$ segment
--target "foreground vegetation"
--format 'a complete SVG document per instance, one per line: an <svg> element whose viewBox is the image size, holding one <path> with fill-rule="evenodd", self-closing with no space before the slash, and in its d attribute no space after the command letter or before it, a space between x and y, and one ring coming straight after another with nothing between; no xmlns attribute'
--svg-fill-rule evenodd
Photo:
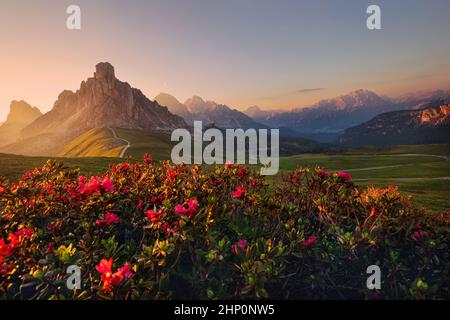
<svg viewBox="0 0 450 320"><path fill-rule="evenodd" d="M292 171L299 167L306 167L313 168L319 166L331 171L337 171L344 170L350 173L356 185L364 187L371 186L384 188L390 185L398 185L400 192L413 196L414 205L439 213L450 212L450 179L442 179L450 176L450 161L444 158L450 156L450 144L443 144L439 145L416 145L381 148L367 147L350 150L337 154L306 154L288 157L282 157L280 161L280 174L274 177L267 179L275 185L282 180L282 174ZM147 133L148 137L142 137L142 131L138 136L134 130L115 129L119 136L133 142L131 146L127 151L127 157L131 155L135 159L141 159L145 151L152 150L154 159L159 160L165 160L170 158L170 144L166 143L166 138L160 134ZM49 157L26 157L4 154L0 154L0 175L14 181L19 179L24 171L43 166ZM59 161L64 161L65 165L71 168L79 168L82 174L89 176L98 174L108 169L109 163L117 163L123 160L117 158L95 157L73 158L61 158L53 157L52 159ZM95 133L96 137L100 139L98 134L105 135L106 138L111 138L111 131L103 127L101 131L94 131L86 137L86 141L91 141L90 136ZM92 150L93 145L87 143L82 145ZM83 148L77 149L76 153L83 152ZM115 150L119 153L123 146Z"/></svg>
<svg viewBox="0 0 450 320"><path fill-rule="evenodd" d="M384 189L356 187L346 172L331 173L319 168L313 169L305 168L292 171L276 189L269 188L263 178L244 167L227 165L205 170L197 166L174 166L168 163L157 165L147 156L143 162L113 164L109 170L92 177L86 177L55 162L48 162L41 168L25 173L20 182L12 183L2 179L0 184L0 298L7 299L247 299L253 298L306 299L346 298L365 299L430 299L449 298L449 216L429 214L413 207L411 201L392 186ZM376 264L383 270L381 290L373 291L366 288L367 266ZM70 290L66 287L67 269L71 264L81 267L82 290Z"/></svg>

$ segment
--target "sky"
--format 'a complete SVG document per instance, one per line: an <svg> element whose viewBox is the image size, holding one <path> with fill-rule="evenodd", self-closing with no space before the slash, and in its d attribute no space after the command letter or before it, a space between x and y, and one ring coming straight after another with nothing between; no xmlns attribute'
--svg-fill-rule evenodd
<svg viewBox="0 0 450 320"><path fill-rule="evenodd" d="M81 81L91 77L98 62L107 61L114 65L117 77L140 89L151 99L161 92L171 93L181 101L195 95L242 110L250 106L257 105L263 108L291 108L309 105L323 98L329 98L362 88L372 90L379 94L394 96L409 92L441 88L450 90L450 0L398 0L394 1L374 0L308 0L122 0L34 0L0 0L0 122L6 118L11 100L24 100L45 112L51 109L59 93L65 89L78 90ZM366 26L367 8L371 3L381 6L382 30L368 30ZM81 7L81 30L66 29L67 7L75 3Z"/></svg>

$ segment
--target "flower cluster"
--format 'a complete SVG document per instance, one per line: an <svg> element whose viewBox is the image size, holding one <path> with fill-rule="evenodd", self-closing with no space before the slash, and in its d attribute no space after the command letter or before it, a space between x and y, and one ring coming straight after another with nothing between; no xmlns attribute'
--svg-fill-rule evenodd
<svg viewBox="0 0 450 320"><path fill-rule="evenodd" d="M276 184L248 167L230 164L206 168L196 165L174 165L169 162L157 163L147 154L143 162L131 161L111 165L108 171L89 178L56 162L49 161L44 166L25 173L20 181L10 182L0 178L0 299L266 299L304 298L309 299L444 299L448 297L448 245L450 237L449 213L432 214L418 208L395 187L381 188L361 188L352 183L350 175L343 172L330 173L320 168L300 168L288 174ZM375 293L361 288L368 263L383 264L383 289ZM67 267L77 264L82 270L82 290L70 290L63 285L68 276Z"/></svg>
<svg viewBox="0 0 450 320"><path fill-rule="evenodd" d="M124 279L130 279L133 274L131 270L131 266L127 263L122 267L117 269L116 272L113 272L113 259L111 258L108 260L103 258L97 266L96 265L96 269L101 275L101 279L103 283L102 289L109 292L113 291L113 289L121 284Z"/></svg>

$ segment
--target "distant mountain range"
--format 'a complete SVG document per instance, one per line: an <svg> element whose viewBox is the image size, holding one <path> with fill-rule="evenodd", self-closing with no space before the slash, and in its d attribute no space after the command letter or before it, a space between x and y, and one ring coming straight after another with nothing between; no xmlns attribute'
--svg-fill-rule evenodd
<svg viewBox="0 0 450 320"><path fill-rule="evenodd" d="M132 130L135 141L142 141L139 133L160 132L165 139L172 130L178 128L190 128L195 120L203 121L205 127L212 126L223 129L232 128L278 128L282 137L279 148L283 154L321 150L327 146L316 142L337 142L343 145L402 143L406 141L418 141L422 143L442 141L448 136L447 107L435 108L450 101L450 91L441 90L409 94L396 98L382 97L371 91L359 90L331 99L322 100L309 107L285 111L276 109L264 111L255 105L242 112L231 107L195 96L182 103L170 94L160 93L153 102L139 90L116 78L114 67L105 61L97 65L93 76L82 82L78 91L64 90L58 97L51 110L44 114L24 101L12 101L7 121L0 126L0 152L30 155L105 155L114 154L113 149L121 148L123 141L112 136L109 128L118 128ZM386 136L395 136L395 139L385 140ZM164 140L164 145L170 144Z"/></svg>
<svg viewBox="0 0 450 320"><path fill-rule="evenodd" d="M338 138L338 142L343 145L352 146L372 145L377 146L384 146L400 144L414 144L445 143L450 142L450 104L434 107L429 107L425 109L396 111L380 114L369 121L354 127L345 130L344 134Z"/></svg>
<svg viewBox="0 0 450 320"><path fill-rule="evenodd" d="M262 110L256 106L249 108L244 112L255 120L272 127L286 127L296 132L302 136L324 142L334 142L341 133L346 129L357 125L369 120L382 113L392 111L410 109L420 109L450 101L450 91L437 90L424 93L407 95L397 98L382 97L371 91L361 89L335 98L322 100L309 107L293 109L289 111L270 110L266 111Z"/></svg>
<svg viewBox="0 0 450 320"><path fill-rule="evenodd" d="M161 93L154 98L160 105L165 106L169 109L169 111L184 118L184 119L189 125L193 125L193 121L202 121L205 126L212 125L221 128L253 128L257 129L262 128L268 128L268 126L257 122L245 114L237 110L222 104L219 104L213 101L204 101L200 96L194 96L188 99L183 104L172 95L165 93Z"/></svg>

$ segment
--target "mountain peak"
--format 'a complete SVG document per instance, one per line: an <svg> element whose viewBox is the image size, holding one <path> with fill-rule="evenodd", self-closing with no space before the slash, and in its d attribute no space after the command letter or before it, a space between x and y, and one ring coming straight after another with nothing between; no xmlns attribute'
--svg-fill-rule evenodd
<svg viewBox="0 0 450 320"><path fill-rule="evenodd" d="M17 101L18 100L13 100L10 105L10 112L8 115L6 123L26 123L31 121L41 116L42 114L38 108L32 106L23 100Z"/></svg>
<svg viewBox="0 0 450 320"><path fill-rule="evenodd" d="M101 62L96 65L96 70L94 74L94 77L97 79L115 79L115 74L114 67L108 62Z"/></svg>

